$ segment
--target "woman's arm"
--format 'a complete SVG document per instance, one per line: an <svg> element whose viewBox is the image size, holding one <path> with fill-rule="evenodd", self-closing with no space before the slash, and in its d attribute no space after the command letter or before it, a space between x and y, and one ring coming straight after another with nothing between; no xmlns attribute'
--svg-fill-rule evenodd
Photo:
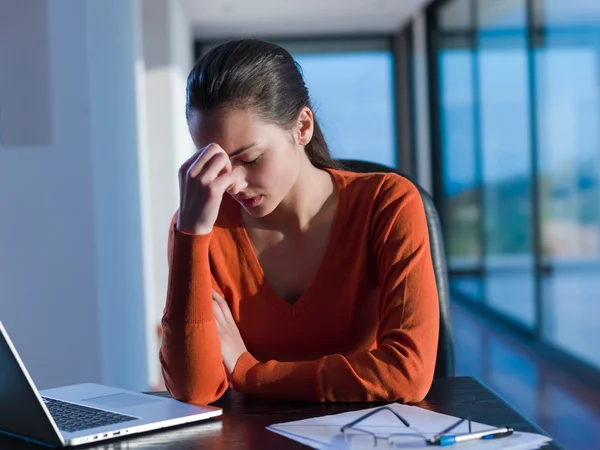
<svg viewBox="0 0 600 450"><path fill-rule="evenodd" d="M373 249L372 263L376 264L380 294L379 316L380 322L377 334L377 349L348 355L332 354L313 361L287 362L268 361L262 364L246 352L239 358L232 375L232 387L242 392L293 400L320 401L392 401L415 402L422 400L430 388L435 366L439 326L439 315L437 291L431 258L425 213L419 193L413 185L390 176L385 180L375 205L371 232Z"/></svg>
<svg viewBox="0 0 600 450"><path fill-rule="evenodd" d="M175 399L187 402L204 405L217 400L227 390L228 382L222 360L219 341L212 306L212 288L217 286L210 272L209 259L209 249L210 235L193 235L180 232L175 228L175 217L170 227L168 248L169 262L169 276L166 307L162 319L162 343L159 355L166 387Z"/></svg>

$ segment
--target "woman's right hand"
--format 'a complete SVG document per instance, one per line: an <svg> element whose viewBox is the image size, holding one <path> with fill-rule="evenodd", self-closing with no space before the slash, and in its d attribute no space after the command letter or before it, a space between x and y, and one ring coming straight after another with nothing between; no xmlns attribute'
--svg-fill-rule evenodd
<svg viewBox="0 0 600 450"><path fill-rule="evenodd" d="M180 205L178 214L177 227L181 231L192 234L207 234L211 232L217 217L224 193L236 185L236 178L228 155L219 145L212 143L201 149L185 162L179 169Z"/></svg>

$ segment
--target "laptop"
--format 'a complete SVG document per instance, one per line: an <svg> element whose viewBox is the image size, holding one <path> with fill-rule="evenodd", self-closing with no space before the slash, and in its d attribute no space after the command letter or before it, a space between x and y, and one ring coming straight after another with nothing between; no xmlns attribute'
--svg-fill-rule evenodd
<svg viewBox="0 0 600 450"><path fill-rule="evenodd" d="M16 436L31 441L57 447L76 446L203 420L221 415L221 408L207 406L201 407L166 398L90 383L38 391L1 322L0 323L0 433Z"/></svg>

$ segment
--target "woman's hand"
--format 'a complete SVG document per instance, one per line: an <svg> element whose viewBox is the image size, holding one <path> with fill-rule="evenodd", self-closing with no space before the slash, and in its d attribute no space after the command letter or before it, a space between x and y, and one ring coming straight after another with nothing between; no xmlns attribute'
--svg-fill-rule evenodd
<svg viewBox="0 0 600 450"><path fill-rule="evenodd" d="M234 174L229 157L225 151L217 144L210 144L197 152L183 164L179 170L180 202L177 224L179 230L192 234L206 234L210 233L215 222L224 193L228 190L237 188L238 183Z"/></svg>
<svg viewBox="0 0 600 450"><path fill-rule="evenodd" d="M246 347L242 339L238 328L234 321L228 305L222 297L213 289L212 300L213 298L213 309L216 321L218 335L220 340L222 357L228 374L232 374L236 364L240 356L247 351Z"/></svg>

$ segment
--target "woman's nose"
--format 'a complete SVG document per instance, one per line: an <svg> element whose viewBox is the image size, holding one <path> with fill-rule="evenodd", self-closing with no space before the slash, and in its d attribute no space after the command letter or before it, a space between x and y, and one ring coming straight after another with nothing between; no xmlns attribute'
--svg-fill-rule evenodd
<svg viewBox="0 0 600 450"><path fill-rule="evenodd" d="M241 191L247 187L248 185L245 178L245 172L241 167L236 167L233 171L234 178L235 180L233 186L229 189L229 193L233 195L237 195Z"/></svg>

